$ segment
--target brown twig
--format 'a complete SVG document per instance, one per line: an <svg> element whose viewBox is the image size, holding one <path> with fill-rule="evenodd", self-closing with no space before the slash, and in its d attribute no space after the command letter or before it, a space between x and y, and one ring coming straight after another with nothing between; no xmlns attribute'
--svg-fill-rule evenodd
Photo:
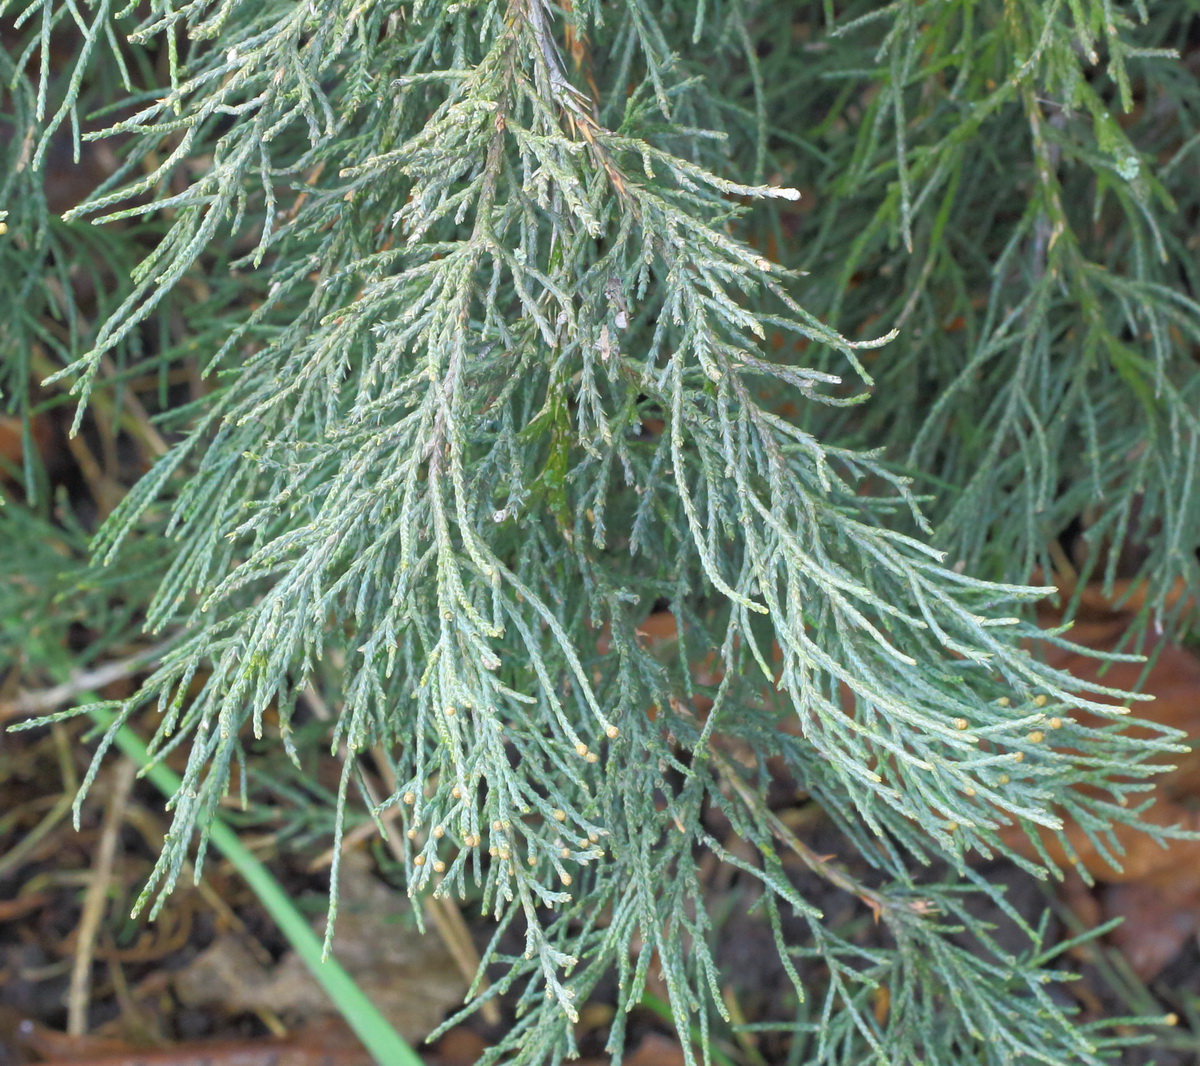
<svg viewBox="0 0 1200 1066"><path fill-rule="evenodd" d="M67 1032L73 1036L82 1036L86 1030L90 991L91 970L97 935L104 913L108 888L111 879L119 833L124 820L124 812L136 775L136 764L128 758L122 758L114 770L111 796L106 810L90 881L85 895L67 998Z"/></svg>
<svg viewBox="0 0 1200 1066"><path fill-rule="evenodd" d="M737 793L745 805L764 821L776 839L795 854L813 871L835 886L857 897L871 909L877 920L896 905L884 895L864 885L843 869L832 862L830 857L819 855L797 838L793 832L767 807L762 797L749 787L743 779L722 755L710 748L709 757L721 776Z"/></svg>
<svg viewBox="0 0 1200 1066"><path fill-rule="evenodd" d="M122 398L126 415L125 428L136 435L155 458L160 458L169 450L169 446L154 425L150 416L132 389L126 389ZM109 356L103 356L101 362L101 366L105 374L111 377L117 376L119 372L117 367Z"/></svg>
<svg viewBox="0 0 1200 1066"><path fill-rule="evenodd" d="M161 644L144 650L126 658L106 663L88 670L75 672L66 682L41 690L20 692L14 700L0 701L0 721L52 712L69 703L82 693L99 690L114 682L125 679L158 661L167 645Z"/></svg>

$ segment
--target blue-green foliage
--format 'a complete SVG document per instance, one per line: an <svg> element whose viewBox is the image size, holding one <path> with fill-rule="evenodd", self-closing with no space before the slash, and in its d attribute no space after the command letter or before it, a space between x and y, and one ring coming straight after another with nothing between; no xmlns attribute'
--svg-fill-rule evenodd
<svg viewBox="0 0 1200 1066"><path fill-rule="evenodd" d="M409 838L409 891L480 894L499 929L524 929L525 955L486 954L522 1002L518 1025L494 1054L534 1066L570 1053L577 1009L605 974L621 977L612 1051L653 965L661 969L680 1028L724 1010L699 862L710 851L751 875L800 1000L812 1063L944 1064L1101 1062L1119 1040L1073 1020L1049 985L1060 976L1039 927L1012 956L972 916L971 893L1003 897L966 866L970 853L1015 855L1000 830L1079 824L1104 848L1112 824L1135 822L1156 761L1178 738L1155 728L1129 738L1120 694L1081 686L1030 654L1035 567L1050 573L1049 543L1085 513L1098 548L1145 542L1153 608L1195 573L1198 542L1194 228L1197 92L1171 50L1185 35L1189 5L993 0L809 5L738 0L508 0L160 0L121 12L107 0L0 3L16 44L2 57L14 104L0 269L23 303L2 334L10 402L26 411L31 372L98 404L135 374L202 371L200 399L159 419L169 446L94 535L95 575L154 565L157 590L138 605L167 650L119 719L156 707L154 749L190 751L171 833L147 897L168 889L238 772L249 732L293 749L294 707L310 684L337 710L332 745L348 753L339 817L363 752L388 762ZM778 759L879 873L870 886L806 848L765 805L769 759ZM85 112L89 138L117 146L119 169L60 222L40 198L47 153ZM814 872L868 904L888 931L876 947L845 938L795 887L779 854L789 849ZM83 323L63 271L110 255L97 307ZM681 624L670 655L638 636L637 623L664 600ZM703 820L715 807L750 849L730 855ZM79 39L64 71L50 52L70 20ZM920 868L944 862L957 880L926 884ZM808 924L804 939L785 941L787 911ZM1192 621L1177 599L1162 617L1182 630ZM688 667L711 655L703 684Z"/></svg>

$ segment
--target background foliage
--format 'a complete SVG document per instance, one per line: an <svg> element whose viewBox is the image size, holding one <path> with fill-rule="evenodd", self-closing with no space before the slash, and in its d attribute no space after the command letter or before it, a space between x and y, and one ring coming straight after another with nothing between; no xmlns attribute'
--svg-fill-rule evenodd
<svg viewBox="0 0 1200 1066"><path fill-rule="evenodd" d="M171 833L145 900L169 889L219 803L244 785L247 738L268 736L300 761L314 694L337 711L329 743L346 753L336 832L360 797L359 759L387 768L409 833L409 891L473 894L496 921L494 996L516 991L524 1013L496 1056L539 1064L571 1052L577 1006L615 969L623 1008L639 1002L650 965L661 967L680 1029L724 1011L698 864L711 852L756 880L816 1063L1100 1062L1119 1038L1072 1020L1042 928L1014 955L971 915L980 894L1006 904L966 859L1001 853L1040 873L1038 828L1061 835L1064 817L1111 850L1110 825L1136 821L1147 778L1178 737L1153 726L1131 737L1121 693L1079 684L1039 661L1031 607L1050 577L1137 576L1150 584L1144 620L1189 634L1197 547L1196 77L1186 64L1199 13L1190 0L1144 6L1089 0L859 4L362 0L157 0L144 4L4 2L3 278L12 308L0 324L5 396L28 445L2 517L19 577L3 585L3 656L27 678L61 670L71 621L88 627L85 655L101 660L154 640L155 669L116 712L153 730L155 752L188 751ZM822 805L877 874L863 883L795 837L766 805L766 786L782 770ZM32 444L37 420L77 400L73 428L103 456L84 502L55 489ZM866 905L886 931L878 945L842 935L788 879L781 847ZM44 178L80 155L103 164L80 204L50 206ZM678 620L675 641L654 645L636 627L656 605ZM735 856L713 835L713 817L724 817L752 848ZM122 459L123 438L160 457L144 472ZM525 953L504 954L508 927L523 930ZM121 433L96 440L95 410Z"/></svg>

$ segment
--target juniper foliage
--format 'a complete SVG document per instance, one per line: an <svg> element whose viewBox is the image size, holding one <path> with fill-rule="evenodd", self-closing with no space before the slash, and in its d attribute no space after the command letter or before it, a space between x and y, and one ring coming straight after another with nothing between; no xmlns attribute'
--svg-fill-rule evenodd
<svg viewBox="0 0 1200 1066"><path fill-rule="evenodd" d="M1196 126L1200 93L1178 54L1196 29L1194 4L1091 0L787 4L662 0L150 0L3 0L7 230L0 267L13 307L0 327L7 403L21 414L77 396L76 428L100 404L162 452L81 550L78 530L46 562L68 599L106 605L96 656L144 631L166 641L161 661L118 717L156 711L154 751L188 750L170 835L143 902L160 904L223 798L243 780L247 737L269 735L298 760L296 706L315 688L337 710L331 744L345 755L337 833L360 795L356 768L365 752L386 763L411 841L406 871L410 893L479 893L498 930L484 961L501 979L466 1006L515 991L522 1013L492 1058L539 1065L572 1053L578 1005L614 970L620 987L611 1051L657 966L681 1032L725 1012L700 861L710 852L752 880L802 1011L791 1030L813 1063L1092 1063L1111 1058L1121 1038L1075 1020L1052 984L1064 977L1040 926L1014 955L973 915L973 899L1005 899L967 864L971 855L1005 855L1041 876L1054 871L1013 851L1006 825L1061 835L1068 820L1113 852L1112 825L1136 823L1156 765L1179 738L1153 725L1131 737L1124 694L1080 684L1039 660L1032 612L1056 537L1085 516L1094 567L1142 545L1151 615L1183 634L1194 621L1175 583L1195 580L1200 504L1197 482ZM765 788L782 765L878 873L866 884L795 837L765 804ZM43 180L65 138L111 146L116 168L61 219L48 208ZM781 849L869 907L887 934L864 947L824 917L785 870ZM62 542L29 441L24 493L2 515ZM23 583L7 591L5 657L47 662L14 646L15 622L45 608ZM636 627L657 602L679 621L672 647L650 645ZM710 829L715 810L750 849L732 855ZM189 404L168 402L188 373L199 383ZM510 926L524 931L524 955L501 952Z"/></svg>

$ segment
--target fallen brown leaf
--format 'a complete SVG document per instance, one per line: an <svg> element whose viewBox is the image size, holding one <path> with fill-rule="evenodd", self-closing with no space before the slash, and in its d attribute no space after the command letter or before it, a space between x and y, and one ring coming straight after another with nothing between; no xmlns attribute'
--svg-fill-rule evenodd
<svg viewBox="0 0 1200 1066"><path fill-rule="evenodd" d="M365 856L353 851L344 856L339 884L339 906L334 951L339 961L389 1021L411 1044L423 1040L441 1021L449 1008L461 1004L467 985L439 937L422 934L410 924L409 901L374 877ZM329 1000L296 952L287 952L275 967L266 967L232 934L220 938L174 978L176 994L185 1005L201 1008L218 1006L233 1014L265 1009L285 1016L309 1018L333 1011Z"/></svg>
<svg viewBox="0 0 1200 1066"><path fill-rule="evenodd" d="M38 910L50 900L49 894L42 892L28 894L5 900L0 900L0 922L12 921L26 916Z"/></svg>
<svg viewBox="0 0 1200 1066"><path fill-rule="evenodd" d="M1157 974L1200 929L1200 840L1170 839L1160 843L1142 830L1126 826L1113 827L1118 868L1093 843L1077 824L1067 824L1065 834L1077 856L1073 863L1059 841L1046 832L1040 837L1052 859L1062 867L1076 866L1101 885L1091 892L1078 880L1071 881L1065 894L1071 907L1090 925L1118 917L1124 920L1109 937L1124 953L1136 973L1145 980ZM1200 659L1185 649L1149 635L1136 650L1153 661L1148 673L1142 663L1107 663L1084 653L1052 648L1046 657L1050 665L1070 672L1082 682L1098 682L1117 689L1141 689L1156 698L1137 707L1138 717L1184 731L1191 739L1200 736ZM1200 755L1195 750L1172 759L1173 767L1161 776L1143 820L1152 825L1200 832L1200 811L1191 805L1200 794ZM1131 613L1106 608L1100 594L1092 589L1082 599L1085 614L1068 635L1073 642L1095 651L1109 652L1118 649L1132 619ZM1005 833L1007 843L1033 859L1035 849L1018 829ZM1046 617L1045 625L1056 624L1056 618Z"/></svg>

